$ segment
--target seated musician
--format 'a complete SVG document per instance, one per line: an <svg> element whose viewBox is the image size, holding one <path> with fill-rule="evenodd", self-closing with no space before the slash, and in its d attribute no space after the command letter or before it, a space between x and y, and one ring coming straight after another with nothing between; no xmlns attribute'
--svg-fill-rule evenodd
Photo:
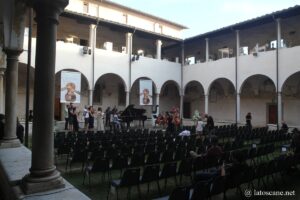
<svg viewBox="0 0 300 200"><path fill-rule="evenodd" d="M113 115L113 119L112 120L114 128L119 129L117 130L121 130L121 121L118 116L117 112L114 112Z"/></svg>

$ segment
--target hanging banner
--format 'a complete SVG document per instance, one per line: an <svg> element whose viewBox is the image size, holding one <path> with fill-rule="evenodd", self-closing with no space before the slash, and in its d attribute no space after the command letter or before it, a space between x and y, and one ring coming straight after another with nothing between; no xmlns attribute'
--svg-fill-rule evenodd
<svg viewBox="0 0 300 200"><path fill-rule="evenodd" d="M140 96L140 105L151 105L153 104L152 97L153 96L152 93L152 80L140 80L140 88L139 92Z"/></svg>
<svg viewBox="0 0 300 200"><path fill-rule="evenodd" d="M62 71L61 74L61 83L60 102L63 103L80 103L81 82L81 73L79 72Z"/></svg>

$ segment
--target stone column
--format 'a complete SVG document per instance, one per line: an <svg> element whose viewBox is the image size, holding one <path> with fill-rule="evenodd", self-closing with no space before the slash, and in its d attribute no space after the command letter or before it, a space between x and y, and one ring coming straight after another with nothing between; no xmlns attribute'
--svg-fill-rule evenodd
<svg viewBox="0 0 300 200"><path fill-rule="evenodd" d="M89 27L89 47L92 48L93 48L95 42L96 36L95 38L95 33L96 25L95 24L91 24Z"/></svg>
<svg viewBox="0 0 300 200"><path fill-rule="evenodd" d="M132 50L132 33L126 33L126 52L127 54L131 54Z"/></svg>
<svg viewBox="0 0 300 200"><path fill-rule="evenodd" d="M280 82L280 63L279 58L280 60L279 53L281 46L282 48L281 43L281 22L280 18L278 19L276 19L276 24L277 40L276 57L276 83L277 101L277 130L281 129L280 128L280 126L282 119L282 104L281 89L279 88Z"/></svg>
<svg viewBox="0 0 300 200"><path fill-rule="evenodd" d="M277 20L276 18L276 27L277 31L276 29L277 33L277 47L279 48L283 47L281 45L281 21L279 17Z"/></svg>
<svg viewBox="0 0 300 200"><path fill-rule="evenodd" d="M236 33L236 49L235 66L235 82L236 98L236 122L237 124L240 123L240 94L238 92L238 68L240 52L240 37L239 30L236 30L235 35Z"/></svg>
<svg viewBox="0 0 300 200"><path fill-rule="evenodd" d="M131 33L126 33L126 52L128 55L128 91L126 93L126 105L129 105L130 103L130 98L131 82L131 66L132 62L131 60L132 52L133 38L133 34Z"/></svg>
<svg viewBox="0 0 300 200"><path fill-rule="evenodd" d="M237 93L236 98L236 106L237 112L236 110L237 117L236 115L237 119L237 123L240 123L240 93Z"/></svg>
<svg viewBox="0 0 300 200"><path fill-rule="evenodd" d="M282 97L281 92L278 92L277 95L277 100L278 104L277 105L278 109L277 107L278 111L278 117L277 115L278 123L278 127L282 121Z"/></svg>
<svg viewBox="0 0 300 200"><path fill-rule="evenodd" d="M22 185L24 192L28 194L50 190L65 187L64 182L54 163L54 139L53 130L54 122L53 118L54 114L54 101L55 79L55 66L56 44L56 39L58 18L61 13L68 4L68 0L33 0L31 3L36 13L37 33L35 71L34 98L34 115L33 124L32 147L32 159L30 173L23 178Z"/></svg>
<svg viewBox="0 0 300 200"><path fill-rule="evenodd" d="M4 49L4 53L5 52L7 56L7 60L6 79L6 84L5 107L5 127L4 136L0 146L2 148L6 148L19 147L21 144L19 140L16 135L17 113L17 102L18 80L18 58L22 50L18 50Z"/></svg>
<svg viewBox="0 0 300 200"><path fill-rule="evenodd" d="M205 94L205 114L208 114L208 107L209 99L209 95L207 94Z"/></svg>
<svg viewBox="0 0 300 200"><path fill-rule="evenodd" d="M210 61L209 60L209 38L205 38L206 44L206 62Z"/></svg>
<svg viewBox="0 0 300 200"><path fill-rule="evenodd" d="M157 40L156 43L156 59L159 59L160 61L161 57L161 53L162 41L161 40Z"/></svg>
<svg viewBox="0 0 300 200"><path fill-rule="evenodd" d="M93 90L88 90L88 105L91 105L89 106L93 105Z"/></svg>
<svg viewBox="0 0 300 200"><path fill-rule="evenodd" d="M4 92L3 85L4 85L3 83L5 68L1 68L1 65L0 67L0 114L4 114Z"/></svg>
<svg viewBox="0 0 300 200"><path fill-rule="evenodd" d="M130 92L128 91L126 91L126 108L130 103Z"/></svg>
<svg viewBox="0 0 300 200"><path fill-rule="evenodd" d="M158 93L156 93L156 105L157 107L158 105L157 110L158 115L160 113L159 110L159 106L160 94Z"/></svg>
<svg viewBox="0 0 300 200"><path fill-rule="evenodd" d="M180 95L180 118L183 119L183 106L184 96L182 92Z"/></svg>

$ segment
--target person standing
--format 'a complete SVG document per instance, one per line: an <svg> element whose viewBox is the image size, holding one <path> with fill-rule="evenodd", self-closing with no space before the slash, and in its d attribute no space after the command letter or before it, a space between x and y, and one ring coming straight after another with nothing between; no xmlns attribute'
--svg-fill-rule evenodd
<svg viewBox="0 0 300 200"><path fill-rule="evenodd" d="M24 135L24 128L19 121L18 117L17 119L16 134L18 139L19 139L21 143L23 143Z"/></svg>
<svg viewBox="0 0 300 200"><path fill-rule="evenodd" d="M88 126L89 130L93 130L94 128L94 111L93 106L90 106L88 109L89 118L88 119Z"/></svg>
<svg viewBox="0 0 300 200"><path fill-rule="evenodd" d="M104 124L103 120L104 114L102 111L102 109L103 108L99 107L97 113L97 131L104 131Z"/></svg>
<svg viewBox="0 0 300 200"><path fill-rule="evenodd" d="M73 105L71 102L68 108L68 118L69 130L72 131L73 131Z"/></svg>
<svg viewBox="0 0 300 200"><path fill-rule="evenodd" d="M89 112L87 107L86 105L83 111L84 123L84 128L86 132L88 130L89 120Z"/></svg>
<svg viewBox="0 0 300 200"><path fill-rule="evenodd" d="M73 110L72 121L73 119L73 128L74 132L78 132L79 130L78 115L76 111L76 107L74 107Z"/></svg>
<svg viewBox="0 0 300 200"><path fill-rule="evenodd" d="M246 116L246 125L249 129L250 131L252 128L252 124L251 123L252 117L251 112L248 112Z"/></svg>
<svg viewBox="0 0 300 200"><path fill-rule="evenodd" d="M68 130L69 118L69 113L68 108L69 110L69 105L66 105L64 111L65 125L65 130Z"/></svg>
<svg viewBox="0 0 300 200"><path fill-rule="evenodd" d="M111 123L110 119L111 111L109 106L105 111L105 117L106 119L105 126L110 126L110 121Z"/></svg>

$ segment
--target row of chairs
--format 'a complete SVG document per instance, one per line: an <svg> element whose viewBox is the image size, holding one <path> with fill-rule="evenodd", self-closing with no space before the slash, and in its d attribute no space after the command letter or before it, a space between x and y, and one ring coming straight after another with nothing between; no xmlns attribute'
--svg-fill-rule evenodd
<svg viewBox="0 0 300 200"><path fill-rule="evenodd" d="M289 156L283 155L285 156L280 156L269 161L255 166L249 166L239 171L233 175L227 174L224 176L218 176L208 180L194 183L192 186L182 186L175 188L172 192L170 196L159 198L155 200L204 200L210 198L214 195L219 194L223 194L223 199L226 199L226 194L228 190L236 188L240 194L240 198L243 199L246 197L242 187L245 183L247 190L251 189L260 188L266 189L272 182L277 189L280 189L277 181L275 176L279 174L280 182L285 183L284 177L286 176L286 172L292 168L296 168L300 163L300 155L293 155ZM255 180L258 183L255 187ZM271 182L267 181L271 180Z"/></svg>
<svg viewBox="0 0 300 200"><path fill-rule="evenodd" d="M141 196L140 191L140 184L147 184L147 195L148 195L151 182L156 182L159 194L161 193L160 180L164 180L164 189L166 189L168 180L170 178L174 178L175 183L177 186L177 176L179 176L181 183L182 176L187 174L191 177L190 172L191 174L191 166L192 159L188 159L181 162L177 171L177 162L170 162L164 164L160 171L160 165L150 165L145 167L143 171L142 176L140 176L141 172L141 168L130 168L125 170L121 178L122 179L116 179L111 181L109 189L108 188L107 198L109 198L110 191L110 187L115 187L117 194L117 199L119 198L118 189L122 187L128 187L127 197L130 197L130 190L132 186L137 186L139 197Z"/></svg>

